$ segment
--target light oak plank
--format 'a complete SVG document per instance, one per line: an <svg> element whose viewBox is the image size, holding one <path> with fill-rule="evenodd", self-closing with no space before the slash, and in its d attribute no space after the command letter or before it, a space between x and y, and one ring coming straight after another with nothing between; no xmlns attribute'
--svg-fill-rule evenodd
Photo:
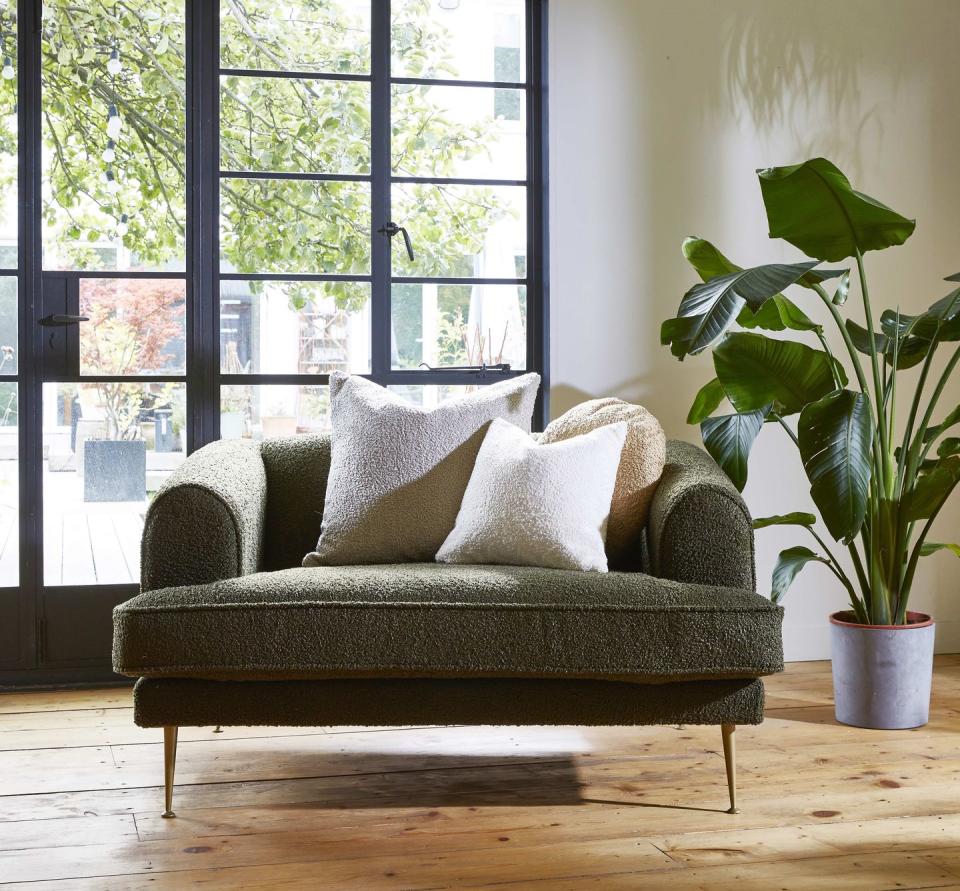
<svg viewBox="0 0 960 891"><path fill-rule="evenodd" d="M0 694L0 714L20 714L41 711L52 711L73 710L83 708L95 708L99 709L120 707L132 708L132 686L118 686L114 688L99 688L67 690L20 691Z"/></svg>
<svg viewBox="0 0 960 891"><path fill-rule="evenodd" d="M288 863L322 863L325 880L358 881L371 874L394 871L395 887L428 887L454 880L459 884L522 878L525 871L533 878L560 877L604 870L616 862L621 872L680 867L677 863L649 842L635 839L610 839L550 846L552 857L543 857L543 844L531 848L511 844L507 835L480 850L468 843L434 853L423 839L373 836L331 840L323 833L288 832L277 834L131 843L125 841L58 848L54 858L42 850L0 852L0 874L10 881L24 882L142 872L165 872ZM378 852L372 865L366 855L373 844ZM529 856L531 866L522 866Z"/></svg>
<svg viewBox="0 0 960 891"><path fill-rule="evenodd" d="M138 838L136 822L133 814L123 815L89 816L43 820L33 819L0 823L0 851L19 851L36 848L46 850L56 847L97 844L108 838L114 840ZM4 881L2 872L0 870L0 881Z"/></svg>

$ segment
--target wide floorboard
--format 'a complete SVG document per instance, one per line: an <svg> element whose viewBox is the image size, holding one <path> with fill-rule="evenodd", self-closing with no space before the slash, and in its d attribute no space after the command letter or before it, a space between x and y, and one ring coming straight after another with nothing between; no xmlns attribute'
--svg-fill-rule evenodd
<svg viewBox="0 0 960 891"><path fill-rule="evenodd" d="M729 816L719 728L493 728L455 727L284 729L258 728L183 728L180 735L174 820L162 820L162 749L159 731L133 727L129 689L0 694L0 886L37 891L119 891L123 889L434 889L502 886L509 889L698 889L748 891L960 889L960 656L937 657L932 721L913 731L863 731L833 721L829 663L796 663L767 683L767 721L737 730L741 814Z"/></svg>

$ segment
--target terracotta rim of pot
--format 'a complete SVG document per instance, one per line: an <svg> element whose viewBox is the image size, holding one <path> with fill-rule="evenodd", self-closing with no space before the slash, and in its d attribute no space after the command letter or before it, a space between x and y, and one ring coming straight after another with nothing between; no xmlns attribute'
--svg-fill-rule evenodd
<svg viewBox="0 0 960 891"><path fill-rule="evenodd" d="M935 624L930 614L907 610L907 624L897 625L887 625L863 624L855 621L855 614L850 610L843 610L830 615L829 620L831 624L866 629L889 630L905 630L925 628Z"/></svg>

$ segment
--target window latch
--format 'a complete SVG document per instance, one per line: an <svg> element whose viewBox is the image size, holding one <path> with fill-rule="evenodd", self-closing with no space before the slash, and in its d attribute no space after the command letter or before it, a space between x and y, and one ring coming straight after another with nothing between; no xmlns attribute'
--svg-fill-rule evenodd
<svg viewBox="0 0 960 891"><path fill-rule="evenodd" d="M468 372L475 373L478 377L483 378L491 374L508 374L512 371L510 363L483 364L475 365L447 366L432 366L425 362L421 362L419 367L434 372Z"/></svg>
<svg viewBox="0 0 960 891"><path fill-rule="evenodd" d="M64 314L53 314L40 319L39 324L46 327L67 326L76 325L82 322L89 321L89 317L84 315Z"/></svg>
<svg viewBox="0 0 960 891"><path fill-rule="evenodd" d="M415 261L415 256L412 245L412 241L406 228L398 225L395 222L391 221L377 231L380 233L385 234L391 239L398 234L402 234L407 254L411 262Z"/></svg>

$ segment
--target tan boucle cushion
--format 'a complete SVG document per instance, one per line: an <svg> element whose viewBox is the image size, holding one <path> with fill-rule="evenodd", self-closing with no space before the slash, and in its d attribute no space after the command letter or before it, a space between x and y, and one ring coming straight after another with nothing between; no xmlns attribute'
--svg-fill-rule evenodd
<svg viewBox="0 0 960 891"><path fill-rule="evenodd" d="M612 568L636 564L639 556L641 535L647 520L650 503L664 468L666 453L666 439L663 429L655 417L643 407L616 398L593 399L576 406L549 424L539 440L544 444L576 436L605 425L625 421L628 425L626 442L622 451L607 530L606 551Z"/></svg>

